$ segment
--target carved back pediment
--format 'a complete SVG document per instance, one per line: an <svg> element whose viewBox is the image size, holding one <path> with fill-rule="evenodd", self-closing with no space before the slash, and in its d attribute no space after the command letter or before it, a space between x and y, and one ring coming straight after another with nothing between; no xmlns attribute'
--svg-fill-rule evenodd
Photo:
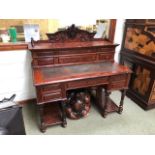
<svg viewBox="0 0 155 155"><path fill-rule="evenodd" d="M57 42L72 41L88 41L93 40L93 38L95 34L96 33L91 33L87 31L83 30L82 30L78 28L73 24L74 25L72 25L66 29L64 30L59 31L55 33L47 33L47 35L48 39L52 42Z"/></svg>

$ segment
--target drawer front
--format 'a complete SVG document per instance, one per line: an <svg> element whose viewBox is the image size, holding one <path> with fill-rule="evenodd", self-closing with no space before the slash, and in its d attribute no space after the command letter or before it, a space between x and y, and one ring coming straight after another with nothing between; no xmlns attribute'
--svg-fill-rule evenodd
<svg viewBox="0 0 155 155"><path fill-rule="evenodd" d="M110 81L114 82L112 81L119 81L124 80L122 81L127 80L128 76L127 74L123 74L121 75L116 75L111 77L110 80Z"/></svg>
<svg viewBox="0 0 155 155"><path fill-rule="evenodd" d="M84 53L88 53L87 54L91 53L92 54L96 52L94 48L94 50L92 49L83 49L79 48L81 49L75 49L67 50L63 50L59 51L59 54L62 55L67 55L65 56L70 55L80 55Z"/></svg>
<svg viewBox="0 0 155 155"><path fill-rule="evenodd" d="M128 87L128 83L129 77L127 74L123 74L119 75L116 75L111 77L110 80L108 87L108 89L115 90L124 89L122 88L127 88Z"/></svg>
<svg viewBox="0 0 155 155"><path fill-rule="evenodd" d="M50 65L54 64L54 58L42 58L40 59L34 59L33 61L33 65L43 66L46 65Z"/></svg>
<svg viewBox="0 0 155 155"><path fill-rule="evenodd" d="M35 58L49 57L53 56L58 54L58 52L54 51L47 51L49 52L45 51L40 51L42 52L32 52L32 57Z"/></svg>
<svg viewBox="0 0 155 155"><path fill-rule="evenodd" d="M108 50L108 53L115 53L115 47L109 48L102 47L104 48L98 47L100 48L96 48L95 51L98 52L102 52L107 53Z"/></svg>
<svg viewBox="0 0 155 155"><path fill-rule="evenodd" d="M88 62L95 61L97 59L97 55L95 54L90 54L86 55L82 54L84 55L80 54L82 55L67 56L60 56L59 59L59 63L62 63L60 64L65 63L75 63L84 62Z"/></svg>
<svg viewBox="0 0 155 155"><path fill-rule="evenodd" d="M60 84L54 84L50 85L47 85L42 87L41 90L43 92L57 91L60 91L61 89L61 88Z"/></svg>
<svg viewBox="0 0 155 155"><path fill-rule="evenodd" d="M52 101L51 102L62 98L63 94L62 96L62 90L60 84L51 84L53 85L49 85L41 86L36 88L37 92L37 98L39 103L46 102Z"/></svg>
<svg viewBox="0 0 155 155"><path fill-rule="evenodd" d="M87 53L87 54L92 53L101 53L101 52L105 53L109 54L109 53L113 53L113 55L115 51L115 47L110 48L106 47L108 48L102 47L96 47L92 48L88 47L89 48L81 48L77 49L79 48L72 49L60 50L59 53L61 55L70 55ZM108 51L108 53L106 52Z"/></svg>
<svg viewBox="0 0 155 155"><path fill-rule="evenodd" d="M93 79L83 80L73 81L68 83L67 88L70 89L81 88L93 86L105 84L109 83L108 82L108 78L99 78L97 79Z"/></svg>
<svg viewBox="0 0 155 155"><path fill-rule="evenodd" d="M110 61L114 59L114 55L113 54L109 54L101 53L99 55L99 60L106 60L104 61L109 60L110 60Z"/></svg>
<svg viewBox="0 0 155 155"><path fill-rule="evenodd" d="M122 81L124 80L117 82L113 82L108 85L108 89L111 90L117 90L125 88L129 87L128 86L126 80Z"/></svg>
<svg viewBox="0 0 155 155"><path fill-rule="evenodd" d="M57 91L55 92L54 90L53 92L47 93L47 92L42 94L42 101L45 102L51 101L54 100L54 101L58 99L61 99L62 95L61 91Z"/></svg>

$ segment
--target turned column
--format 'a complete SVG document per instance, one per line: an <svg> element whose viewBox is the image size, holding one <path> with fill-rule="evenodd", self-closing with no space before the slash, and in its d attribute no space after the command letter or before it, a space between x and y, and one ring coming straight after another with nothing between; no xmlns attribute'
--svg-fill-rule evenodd
<svg viewBox="0 0 155 155"><path fill-rule="evenodd" d="M65 127L67 126L66 116L65 107L65 101L61 101L61 105L62 113L62 126Z"/></svg>
<svg viewBox="0 0 155 155"><path fill-rule="evenodd" d="M105 90L105 100L104 107L103 114L102 114L105 119L106 117L108 112L107 111L109 99L109 95L112 93L110 92L106 89Z"/></svg>
<svg viewBox="0 0 155 155"><path fill-rule="evenodd" d="M121 90L121 99L118 111L119 114L121 114L123 110L124 99L126 94L126 90L124 89L125 90Z"/></svg>
<svg viewBox="0 0 155 155"><path fill-rule="evenodd" d="M43 119L44 113L44 105L37 105L38 113L39 111L40 121L40 128L41 132L45 132L46 131L46 127Z"/></svg>

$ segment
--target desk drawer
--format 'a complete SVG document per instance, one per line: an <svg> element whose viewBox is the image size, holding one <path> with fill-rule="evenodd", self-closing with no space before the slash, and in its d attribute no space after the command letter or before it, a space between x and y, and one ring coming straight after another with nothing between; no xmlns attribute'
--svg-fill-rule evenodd
<svg viewBox="0 0 155 155"><path fill-rule="evenodd" d="M42 93L42 101L45 102L51 101L54 100L61 99L62 95L61 91L55 91L57 92L53 91L53 92L46 93L48 92L44 93L46 92Z"/></svg>
<svg viewBox="0 0 155 155"><path fill-rule="evenodd" d="M33 61L33 65L42 66L46 65L50 65L54 64L54 58L50 57L52 58L42 58L34 59Z"/></svg>
<svg viewBox="0 0 155 155"><path fill-rule="evenodd" d="M123 79L123 81L127 79L128 77L128 75L126 74L122 74L120 75L116 75L111 77L110 80L110 81L114 82L115 81L122 81Z"/></svg>
<svg viewBox="0 0 155 155"><path fill-rule="evenodd" d="M61 89L61 88L60 84L51 84L53 85L48 85L42 86L41 90L42 88L42 92L46 92L55 91L60 91Z"/></svg>
<svg viewBox="0 0 155 155"><path fill-rule="evenodd" d="M122 75L117 75L110 77L109 86L108 84L108 89L117 90L121 89L126 88L128 87L128 83L129 77L127 74L120 74Z"/></svg>
<svg viewBox="0 0 155 155"><path fill-rule="evenodd" d="M123 81L119 81L117 82L115 81L111 83L108 85L108 89L113 90L117 90L122 89L127 87L127 83L126 80L121 80Z"/></svg>
<svg viewBox="0 0 155 155"><path fill-rule="evenodd" d="M99 85L106 84L108 83L108 78L104 77L106 78L99 78L95 79L94 77L94 79L82 80L73 81L68 83L67 88L70 89L82 88L87 87Z"/></svg>
<svg viewBox="0 0 155 155"><path fill-rule="evenodd" d="M40 52L32 52L32 57L35 58L40 58L51 57L59 53L56 51L42 51Z"/></svg>
<svg viewBox="0 0 155 155"><path fill-rule="evenodd" d="M104 48L106 47L101 48L103 47L101 47L95 48L95 51L98 52L111 53L115 53L115 47L108 47Z"/></svg>
<svg viewBox="0 0 155 155"><path fill-rule="evenodd" d="M38 102L40 103L45 102L54 101L58 99L61 99L62 97L62 90L60 84L54 84L50 85L46 85L35 88L37 89L37 94Z"/></svg>
<svg viewBox="0 0 155 155"><path fill-rule="evenodd" d="M114 59L114 54L112 54L100 53L99 56L99 60L104 60L105 61L109 60L110 61Z"/></svg>
<svg viewBox="0 0 155 155"><path fill-rule="evenodd" d="M97 55L95 54L87 54L89 55L82 54L78 54L80 55L66 56L60 56L59 58L59 62L60 64L65 63L75 63L84 62L88 62L95 61L97 59Z"/></svg>

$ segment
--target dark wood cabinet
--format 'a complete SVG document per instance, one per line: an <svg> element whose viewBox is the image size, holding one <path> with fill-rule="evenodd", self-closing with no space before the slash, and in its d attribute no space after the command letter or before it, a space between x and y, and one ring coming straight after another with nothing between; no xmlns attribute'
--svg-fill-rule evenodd
<svg viewBox="0 0 155 155"><path fill-rule="evenodd" d="M127 19L125 23L124 35L122 44L121 53L121 64L127 65L128 66L132 69L133 73L130 80L129 89L127 92L127 94L129 97L143 108L147 110L155 107L155 20L153 19L139 19L141 20L135 19Z"/></svg>

